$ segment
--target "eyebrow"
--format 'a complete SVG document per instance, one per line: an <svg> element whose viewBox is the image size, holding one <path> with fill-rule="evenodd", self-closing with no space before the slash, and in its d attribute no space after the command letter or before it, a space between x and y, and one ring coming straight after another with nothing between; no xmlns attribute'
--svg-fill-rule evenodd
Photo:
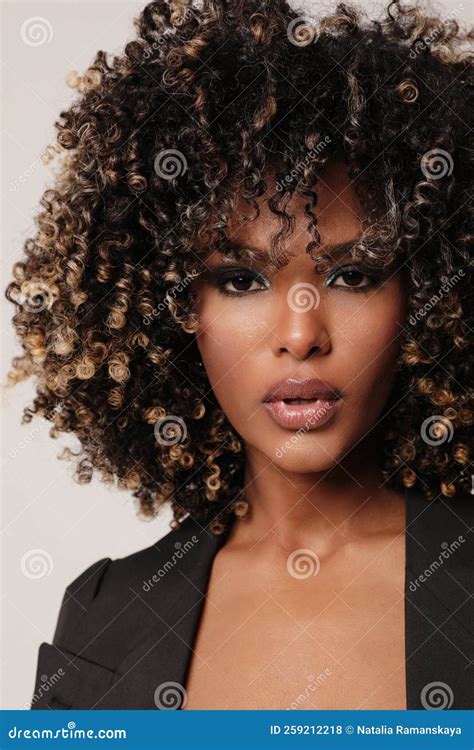
<svg viewBox="0 0 474 750"><path fill-rule="evenodd" d="M268 254L260 249L248 243L244 243L234 240L229 240L219 247L215 248L216 252L222 254L221 247L231 251L234 250L240 255L243 260L260 262L263 263L268 262L269 258ZM331 258L338 259L346 255L361 241L361 237L357 237L340 243L329 244L324 246L320 245L318 247L322 249L321 257L326 257L331 256ZM231 261L231 258L224 259Z"/></svg>

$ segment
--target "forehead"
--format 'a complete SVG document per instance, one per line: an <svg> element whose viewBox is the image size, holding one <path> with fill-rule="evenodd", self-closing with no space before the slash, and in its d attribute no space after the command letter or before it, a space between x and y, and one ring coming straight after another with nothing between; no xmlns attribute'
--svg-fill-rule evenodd
<svg viewBox="0 0 474 750"><path fill-rule="evenodd" d="M321 237L322 248L352 240L360 236L362 229L362 222L366 218L353 185L349 177L344 162L333 161L326 164L314 188L317 194L317 205L311 209L317 218L317 229ZM227 234L234 241L259 247L264 251L268 244L270 236L280 228L278 217L269 209L267 195L259 200L260 216L256 220L244 222L238 218L238 213L250 214L249 205L240 197L237 206L237 212L231 218L227 226ZM294 215L294 233L290 239L288 251L292 253L304 252L307 243L312 238L307 230L311 218L305 214L305 205L310 202L310 197L293 194L286 207L287 213ZM275 176L273 171L268 180L270 194L275 191Z"/></svg>

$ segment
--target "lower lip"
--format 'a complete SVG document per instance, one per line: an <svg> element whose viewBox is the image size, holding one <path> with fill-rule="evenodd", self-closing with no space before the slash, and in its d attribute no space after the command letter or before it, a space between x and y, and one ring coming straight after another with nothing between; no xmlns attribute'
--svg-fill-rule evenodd
<svg viewBox="0 0 474 750"><path fill-rule="evenodd" d="M290 404L280 401L264 402L264 406L274 421L284 428L291 429L297 429L304 428L308 430L316 429L327 423L335 414L338 410L341 403L341 399L327 400L318 400L313 401L300 404Z"/></svg>

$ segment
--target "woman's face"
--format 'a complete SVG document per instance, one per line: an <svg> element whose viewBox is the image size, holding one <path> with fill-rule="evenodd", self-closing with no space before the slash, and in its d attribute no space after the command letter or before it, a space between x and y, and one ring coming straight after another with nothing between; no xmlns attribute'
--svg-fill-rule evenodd
<svg viewBox="0 0 474 750"><path fill-rule="evenodd" d="M287 265L272 274L266 271L264 262L234 262L215 251L206 261L208 271L192 283L197 292L196 311L199 317L197 344L215 396L230 422L245 442L248 450L257 449L284 470L300 472L326 471L340 461L377 423L394 383L396 362L406 311L406 297L401 272L378 281L359 270L348 254L338 257L323 275L317 274L305 248L311 238L306 229L308 218L304 213L305 198L294 196L287 209L295 213L295 230L286 247L291 257ZM342 162L329 162L318 185L318 204L316 210L322 250L336 258L337 252L333 246L356 240L361 234L361 208ZM280 225L263 200L258 220L244 223L234 220L228 224L227 233L232 242L256 248L266 254L271 235ZM325 382L333 393L303 391L308 400L298 406L284 403L263 404L268 392L275 397L275 384L288 378L297 380L318 379Z"/></svg>

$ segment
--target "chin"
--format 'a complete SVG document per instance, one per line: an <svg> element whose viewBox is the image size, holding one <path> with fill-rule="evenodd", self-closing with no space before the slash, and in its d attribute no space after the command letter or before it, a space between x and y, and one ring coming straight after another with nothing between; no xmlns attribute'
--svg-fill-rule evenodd
<svg viewBox="0 0 474 750"><path fill-rule="evenodd" d="M298 473L322 472L331 470L345 454L341 442L323 435L316 437L297 438L294 433L289 432L287 437L271 446L267 446L263 452L271 461L283 471Z"/></svg>

